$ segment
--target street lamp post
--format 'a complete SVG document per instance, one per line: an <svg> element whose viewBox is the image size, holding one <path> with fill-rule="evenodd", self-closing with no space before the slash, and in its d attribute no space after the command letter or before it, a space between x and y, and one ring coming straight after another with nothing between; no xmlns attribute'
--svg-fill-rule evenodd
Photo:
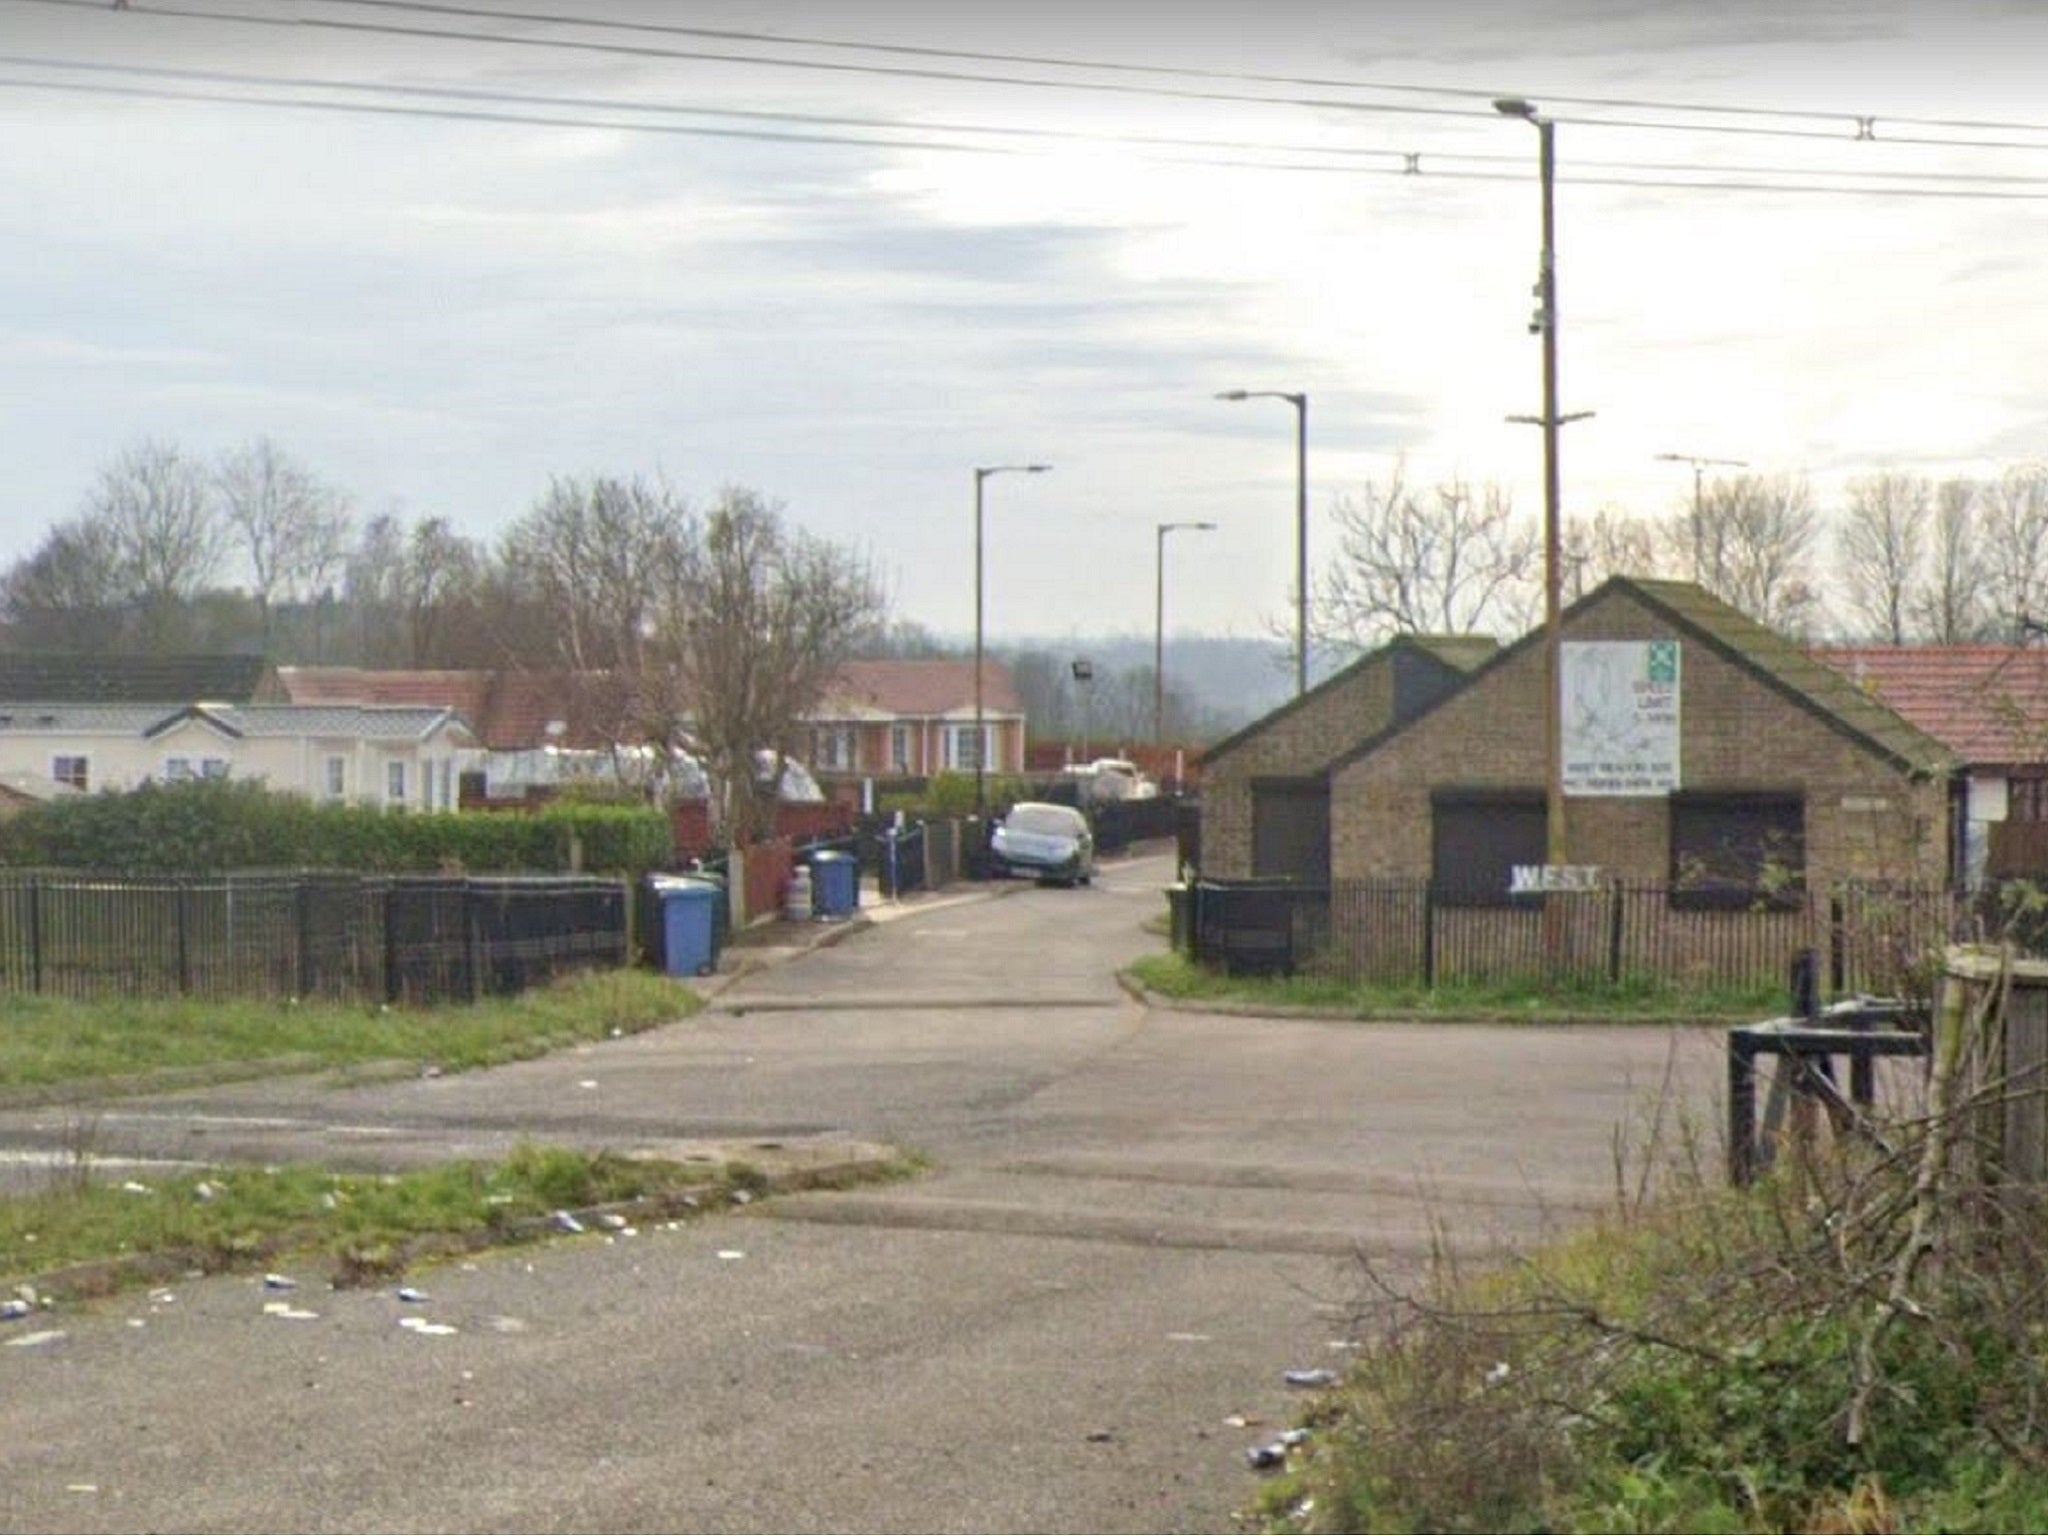
<svg viewBox="0 0 2048 1536"><path fill-rule="evenodd" d="M983 529L984 485L989 476L1006 472L1037 474L1048 472L1052 466L1042 463L975 467L974 472L974 569L975 603L974 681L975 799L977 818L986 821L986 771L987 743L984 719L984 584Z"/></svg>
<svg viewBox="0 0 2048 1536"><path fill-rule="evenodd" d="M1185 530L1214 531L1217 525L1212 522L1181 521L1156 524L1155 599L1155 650L1153 724L1153 741L1155 746L1163 745L1163 719L1164 697L1163 674L1164 590L1164 547L1168 533Z"/></svg>
<svg viewBox="0 0 2048 1536"><path fill-rule="evenodd" d="M1544 719L1546 791L1546 863L1554 867L1567 863L1561 729L1561 602L1559 429L1567 422L1585 418L1590 412L1561 417L1558 407L1558 314L1554 204L1554 121L1541 115L1533 103L1520 98L1502 98L1493 102L1498 113L1530 122L1539 133L1541 196L1541 246L1539 276L1535 289L1538 305L1529 328L1542 336L1543 407L1540 418L1510 417L1514 420L1541 425L1544 433Z"/></svg>
<svg viewBox="0 0 2048 1536"><path fill-rule="evenodd" d="M1293 406L1297 415L1296 452L1296 671L1297 697L1307 690L1309 607L1307 541L1308 533L1306 468L1308 397L1302 392L1237 390L1218 393L1216 399L1237 402L1257 398L1283 399Z"/></svg>
<svg viewBox="0 0 2048 1536"><path fill-rule="evenodd" d="M1672 452L1656 454L1658 461L1687 463L1692 466L1694 483L1691 533L1693 546L1692 576L1695 582L1701 581L1704 562L1703 537L1704 529L1703 506L1703 466L1748 467L1748 462L1724 458L1712 458Z"/></svg>

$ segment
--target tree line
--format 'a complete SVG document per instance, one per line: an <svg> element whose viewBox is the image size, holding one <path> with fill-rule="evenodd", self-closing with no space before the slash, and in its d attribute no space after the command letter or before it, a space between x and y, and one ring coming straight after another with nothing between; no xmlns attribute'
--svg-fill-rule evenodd
<svg viewBox="0 0 2048 1536"><path fill-rule="evenodd" d="M1831 513L1821 506L1804 476L1744 474L1702 480L1680 511L1655 517L1613 508L1563 520L1559 579L1567 602L1613 575L1690 579L1770 627L1801 640L1833 639L1896 644L2024 641L2048 604L2048 465L2027 462L1992 476L1934 479L1896 470L1849 480L1843 504ZM1311 605L1317 645L1338 652L1361 650L1400 632L1518 634L1541 616L1541 532L1534 517L1518 515L1503 488L1451 479L1426 488L1411 486L1399 466L1388 480L1335 498L1339 553L1323 570Z"/></svg>
<svg viewBox="0 0 2048 1536"><path fill-rule="evenodd" d="M579 696L562 701L613 743L622 773L658 794L678 748L699 760L712 784L715 820L736 842L752 840L787 753L801 750L800 724L859 641L886 621L882 590L861 556L791 526L781 506L744 487L726 487L701 509L658 480L561 478L491 546L458 533L443 519L379 515L357 525L347 497L263 439L210 465L171 445L140 443L101 469L80 511L0 577L0 612L12 647L121 654L182 649L261 650L274 661L351 662L374 667L517 667L566 670ZM239 556L244 585L222 586L232 556Z"/></svg>
<svg viewBox="0 0 2048 1536"><path fill-rule="evenodd" d="M652 742L680 739L686 672L738 666L737 637L773 633L777 644L748 658L740 673L755 680L748 716L809 686L815 662L780 653L778 647L870 657L963 657L968 649L887 614L858 558L791 530L780 508L741 487L721 491L703 518L667 485L630 478L557 479L494 544L466 536L440 516L357 515L351 497L265 438L209 462L173 444L146 441L126 447L100 468L78 511L0 576L0 615L8 648L110 654L191 651L260 653L277 663L381 668L555 668L614 675L610 700L578 700L586 713L619 715L632 694L636 728ZM1151 667L1103 668L1085 685L1068 676L1066 660L1031 648L994 650L1010 664L1034 731L1051 740L1126 742L1149 736L1153 699ZM744 622L700 628L685 670L661 626L684 594L701 612L707 596L691 585L716 587L711 608L734 617L747 602L763 605ZM1170 736L1190 740L1219 726L1170 688L1163 713ZM783 578L773 595L754 590L753 576L764 562ZM830 631L799 638L799 615ZM652 686L668 662L675 687Z"/></svg>

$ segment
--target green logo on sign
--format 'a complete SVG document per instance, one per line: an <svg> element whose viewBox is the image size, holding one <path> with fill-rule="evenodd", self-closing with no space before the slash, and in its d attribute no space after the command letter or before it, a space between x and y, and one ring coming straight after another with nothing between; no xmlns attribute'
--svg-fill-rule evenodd
<svg viewBox="0 0 2048 1536"><path fill-rule="evenodd" d="M1678 680L1679 662L1679 649L1677 641L1650 642L1647 662L1648 680L1653 683L1675 684Z"/></svg>

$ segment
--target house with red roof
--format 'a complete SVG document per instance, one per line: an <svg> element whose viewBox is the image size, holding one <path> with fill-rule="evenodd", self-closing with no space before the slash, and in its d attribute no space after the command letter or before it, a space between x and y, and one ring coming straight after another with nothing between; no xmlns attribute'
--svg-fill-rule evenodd
<svg viewBox="0 0 2048 1536"><path fill-rule="evenodd" d="M978 713L974 662L942 659L849 661L809 719L811 766L821 777L926 777L947 771L973 771L978 762L994 774L1022 774L1025 766L1026 713L1009 669L995 660L983 662Z"/></svg>
<svg viewBox="0 0 2048 1536"><path fill-rule="evenodd" d="M1816 647L1813 656L1840 671L1909 722L1950 749L1958 764L1951 791L1952 842L1956 852L1955 877L1972 885L1987 877L2048 874L2048 651L2000 644L1998 645Z"/></svg>
<svg viewBox="0 0 2048 1536"><path fill-rule="evenodd" d="M991 773L1016 774L1024 767L1025 712L1009 670L992 660L983 667L977 743L974 665L968 660L850 661L806 724L807 739L796 744L820 778L928 776L945 770L972 770L979 749ZM281 667L276 674L290 700L297 704L429 705L454 711L472 726L494 779L491 794L516 785L555 781L542 773L543 758L586 759L638 744L620 740L617 724L628 716L617 682L606 673L559 670L443 670L385 671L346 667Z"/></svg>

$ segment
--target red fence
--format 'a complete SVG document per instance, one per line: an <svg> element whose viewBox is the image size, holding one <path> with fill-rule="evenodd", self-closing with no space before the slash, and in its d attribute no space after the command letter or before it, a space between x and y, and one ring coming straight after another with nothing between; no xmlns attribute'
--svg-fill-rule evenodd
<svg viewBox="0 0 2048 1536"><path fill-rule="evenodd" d="M857 821L857 814L847 806L825 802L777 803L771 837L800 842L810 842L849 834ZM721 845L711 829L707 801L681 801L671 809L677 857L684 860L718 851Z"/></svg>

